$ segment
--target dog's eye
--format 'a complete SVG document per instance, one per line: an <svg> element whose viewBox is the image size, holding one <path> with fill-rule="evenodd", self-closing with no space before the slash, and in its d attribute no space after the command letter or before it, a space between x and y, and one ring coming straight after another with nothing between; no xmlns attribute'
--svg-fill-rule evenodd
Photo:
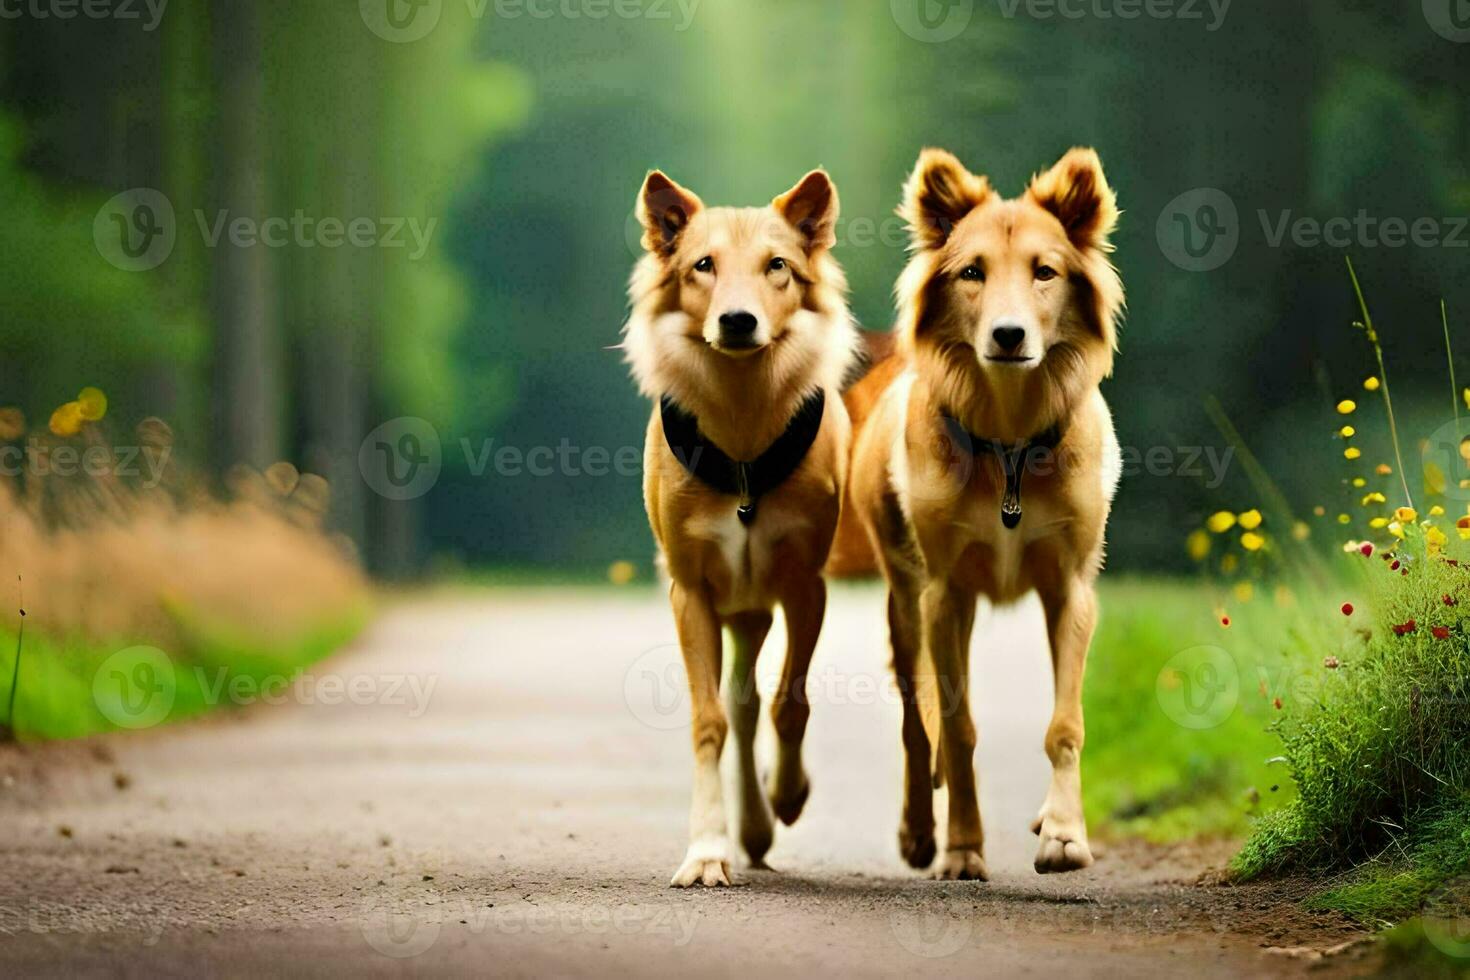
<svg viewBox="0 0 1470 980"><path fill-rule="evenodd" d="M703 273L708 273L712 271L714 267L713 257L709 256L705 256L696 262L694 266L695 271Z"/></svg>
<svg viewBox="0 0 1470 980"><path fill-rule="evenodd" d="M783 258L779 257L775 257L770 260L767 267L767 272L777 272L786 268L787 264Z"/></svg>
<svg viewBox="0 0 1470 980"><path fill-rule="evenodd" d="M984 280L985 276L983 271L978 264L972 264L968 265L961 271L960 276L962 280L979 282Z"/></svg>
<svg viewBox="0 0 1470 980"><path fill-rule="evenodd" d="M1050 281L1056 278L1059 274L1052 267L1045 265L1041 265L1036 268L1035 275L1036 280L1043 282Z"/></svg>

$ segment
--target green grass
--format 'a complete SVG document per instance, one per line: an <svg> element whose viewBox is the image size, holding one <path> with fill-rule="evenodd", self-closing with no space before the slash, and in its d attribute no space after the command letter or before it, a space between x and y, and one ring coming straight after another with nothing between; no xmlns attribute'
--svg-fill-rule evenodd
<svg viewBox="0 0 1470 980"><path fill-rule="evenodd" d="M1278 715L1273 699L1285 697L1304 660L1283 655L1277 632L1281 617L1268 596L1229 610L1232 624L1224 628L1210 591L1202 585L1164 580L1104 581L1100 590L1101 617L1088 660L1084 702L1087 738L1083 764L1089 825L1102 833L1168 841L1203 836L1240 836L1248 830L1251 815L1280 807L1292 794L1284 768L1268 761L1280 755L1280 743L1267 729Z"/></svg>
<svg viewBox="0 0 1470 980"><path fill-rule="evenodd" d="M1313 902L1373 923L1396 921L1418 909L1428 895L1470 872L1470 566L1425 557L1420 529L1410 528L1410 539L1398 551L1410 573L1394 572L1375 556L1358 566L1371 599L1359 631L1338 649L1344 666L1307 704L1283 717L1279 731L1288 767L1298 788L1297 800L1261 822L1234 863L1238 873L1246 878L1282 872L1340 873L1341 878Z"/></svg>
<svg viewBox="0 0 1470 980"><path fill-rule="evenodd" d="M178 648L155 652L146 639L121 639L110 643L50 637L28 628L24 637L13 718L4 720L17 738L24 741L74 738L121 728L142 728L195 716L215 708L251 701L264 683L277 687L351 640L367 621L369 610L366 603L336 613L315 626L283 640L178 615ZM15 665L16 635L0 629L0 712L11 701L11 679ZM231 697L232 687L244 697Z"/></svg>

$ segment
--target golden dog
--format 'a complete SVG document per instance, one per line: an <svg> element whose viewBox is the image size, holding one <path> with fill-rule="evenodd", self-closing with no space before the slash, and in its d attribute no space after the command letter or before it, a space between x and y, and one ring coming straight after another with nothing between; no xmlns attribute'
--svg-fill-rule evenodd
<svg viewBox="0 0 1470 980"><path fill-rule="evenodd" d="M810 790L800 753L807 720L806 675L823 621L827 592L821 574L837 526L851 432L839 390L854 357L857 335L847 307L845 276L831 255L839 197L828 175L815 170L765 208L706 208L697 196L656 171L648 176L637 198L645 250L630 283L631 312L623 345L641 391L656 402L646 433L644 494L650 523L671 577L670 597L691 691L695 766L688 849L671 885L729 885L730 851L726 827L733 822L749 860L758 865L774 838L771 811L789 825L799 816ZM771 708L779 746L765 798L755 771L753 744L759 706L754 665L779 603L788 632L787 658ZM735 819L727 822L719 771L720 753L732 727L741 771ZM720 701L723 626L732 634L727 714Z"/></svg>
<svg viewBox="0 0 1470 980"><path fill-rule="evenodd" d="M877 563L888 582L888 613L894 668L904 704L905 798L899 836L901 853L915 867L929 867L935 856L933 790L944 781L949 785L948 830L937 878L987 878L973 762L976 737L968 702L968 652L978 595L1004 605L1035 589L1044 606L1054 672L1055 708L1044 741L1053 769L1051 785L1032 829L1042 838L1035 862L1037 872L1071 871L1092 864L1084 819L1079 766L1084 734L1081 699L1084 665L1096 618L1094 582L1103 562L1104 529L1120 467L1119 450L1099 384L1110 372L1124 290L1106 254L1119 211L1094 151L1076 148L1032 181L1022 197L1006 201L946 151L924 150L906 186L900 212L909 223L913 254L896 287L900 307L896 352L880 362L846 396L855 431L848 501L832 562L833 571L853 573Z"/></svg>

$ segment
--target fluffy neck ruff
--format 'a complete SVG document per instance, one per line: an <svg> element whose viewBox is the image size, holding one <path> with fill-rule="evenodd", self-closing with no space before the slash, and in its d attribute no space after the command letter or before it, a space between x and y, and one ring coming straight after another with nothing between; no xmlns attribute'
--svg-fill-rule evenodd
<svg viewBox="0 0 1470 980"><path fill-rule="evenodd" d="M750 459L759 455L782 433L803 401L820 388L835 396L855 357L859 337L846 303L846 282L835 260L825 253L814 258L817 280L808 286L807 305L793 314L778 337L763 350L744 357L732 357L714 350L702 338L698 324L678 307L677 285L657 257L646 254L635 269L630 286L631 312L621 345L642 394L654 400L667 395L683 410L695 416L703 433L733 459Z"/></svg>

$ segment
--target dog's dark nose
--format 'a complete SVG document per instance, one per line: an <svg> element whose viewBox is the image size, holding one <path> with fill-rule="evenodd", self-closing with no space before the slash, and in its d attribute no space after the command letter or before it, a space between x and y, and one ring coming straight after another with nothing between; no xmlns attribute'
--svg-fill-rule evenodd
<svg viewBox="0 0 1470 980"><path fill-rule="evenodd" d="M1012 352L1019 348L1025 337L1026 330L1022 327L1004 326L993 329L993 338L999 348L1006 352Z"/></svg>
<svg viewBox="0 0 1470 980"><path fill-rule="evenodd" d="M755 333L757 326L757 318L753 314L743 311L733 311L722 314L719 318L719 323L724 334L733 338L747 338Z"/></svg>

